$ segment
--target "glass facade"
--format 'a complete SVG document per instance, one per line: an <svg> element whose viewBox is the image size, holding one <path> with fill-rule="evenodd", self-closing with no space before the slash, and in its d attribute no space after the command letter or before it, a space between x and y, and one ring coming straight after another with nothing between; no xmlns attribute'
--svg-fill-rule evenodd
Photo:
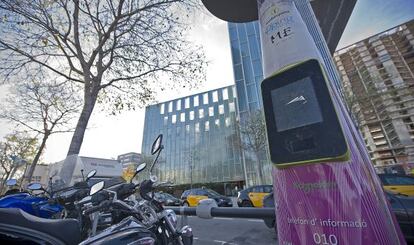
<svg viewBox="0 0 414 245"><path fill-rule="evenodd" d="M261 55L260 32L258 21L244 23L229 23L228 26L231 48L234 75L238 98L238 108L241 124L248 120L249 116L262 108L262 102L260 88L260 84L263 79L262 59ZM256 157L253 151L245 150L242 155L242 159L246 170L246 184L249 186L260 184L272 184L271 170L272 166L269 159L267 152L261 152L260 157L263 179L259 180Z"/></svg>
<svg viewBox="0 0 414 245"><path fill-rule="evenodd" d="M248 23L230 23L228 24L232 58L235 82L237 89L240 116L243 117L249 113L247 112L258 110L261 106L261 102L259 90L260 83L263 79L262 62L260 41L259 34L259 27L257 22L250 22Z"/></svg>
<svg viewBox="0 0 414 245"><path fill-rule="evenodd" d="M243 181L244 179L236 120L237 116L237 99L234 85L190 96L149 106L146 109L146 113L142 149L142 155L144 159L150 157L150 148L157 135L162 132L164 149L160 156L160 160L154 169L160 181L170 181L175 185L194 183L230 182Z"/></svg>

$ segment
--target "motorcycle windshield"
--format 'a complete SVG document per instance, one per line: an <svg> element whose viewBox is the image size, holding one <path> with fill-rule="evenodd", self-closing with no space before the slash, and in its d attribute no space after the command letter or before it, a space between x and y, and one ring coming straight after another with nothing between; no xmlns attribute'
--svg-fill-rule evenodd
<svg viewBox="0 0 414 245"><path fill-rule="evenodd" d="M77 182L83 181L91 170L96 170L96 174L88 182L89 186L90 186L99 181L103 180L110 183L105 183L105 187L124 182L122 178L122 165L117 160L97 158L87 157L76 155L72 155L67 157L63 160L54 164L51 164L49 170L49 177L51 177L51 187L54 192L72 186ZM82 169L83 171L83 177L82 174Z"/></svg>
<svg viewBox="0 0 414 245"><path fill-rule="evenodd" d="M82 181L82 177L81 170L83 167L79 159L78 155L72 155L67 157L63 160L59 162L50 165L49 172L49 178L50 182L48 188L54 191L60 190L71 186L74 182ZM85 175L88 173L84 173Z"/></svg>

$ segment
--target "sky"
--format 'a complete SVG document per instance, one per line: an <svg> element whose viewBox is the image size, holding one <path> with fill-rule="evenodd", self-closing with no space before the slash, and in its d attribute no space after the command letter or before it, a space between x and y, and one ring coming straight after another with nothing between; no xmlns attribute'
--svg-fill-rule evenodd
<svg viewBox="0 0 414 245"><path fill-rule="evenodd" d="M414 17L414 0L357 0L356 4L339 43L337 49L347 46L393 27L413 19Z"/></svg>
<svg viewBox="0 0 414 245"><path fill-rule="evenodd" d="M125 111L116 116L110 116L99 109L99 105L94 111L89 122L81 150L80 155L85 156L103 158L115 158L121 154L129 152L141 152L142 137L145 117L145 108L133 111ZM207 79L201 83L198 89L194 90L167 91L156 98L161 102L234 84L228 33L226 22L217 19L205 10L195 20L189 38L195 43L203 46L207 59L210 63L207 69ZM347 46L363 39L410 20L414 18L414 0L358 0L346 28L338 45L337 49ZM64 159L71 139L72 134L60 134L52 136L49 140L42 160L46 163L56 162ZM0 137L2 137L14 128L3 122L0 125ZM0 90L0 99L5 97L7 91L3 86Z"/></svg>

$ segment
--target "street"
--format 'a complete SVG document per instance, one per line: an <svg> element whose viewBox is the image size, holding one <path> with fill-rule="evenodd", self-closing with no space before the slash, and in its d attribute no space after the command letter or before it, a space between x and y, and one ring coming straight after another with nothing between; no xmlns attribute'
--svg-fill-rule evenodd
<svg viewBox="0 0 414 245"><path fill-rule="evenodd" d="M214 244L221 245L258 245L277 244L277 242L275 230L269 228L264 224L263 220L257 219L222 218L207 219L203 219L196 217L188 217L188 224L193 228L194 240L194 245L210 245Z"/></svg>

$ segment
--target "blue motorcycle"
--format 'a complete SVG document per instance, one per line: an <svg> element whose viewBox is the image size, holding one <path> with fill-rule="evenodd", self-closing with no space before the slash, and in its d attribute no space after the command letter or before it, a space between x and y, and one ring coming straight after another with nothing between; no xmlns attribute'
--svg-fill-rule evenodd
<svg viewBox="0 0 414 245"><path fill-rule="evenodd" d="M87 181L96 174L96 170L92 170L87 176L87 179L81 182L76 183L74 186L50 193L43 188L40 183L32 183L27 186L27 189L32 191L37 190L43 190L45 195L37 196L27 192L23 192L17 189L11 189L5 193L4 197L0 198L0 208L19 208L30 214L43 218L62 218L67 215L69 209L71 209L69 204L74 202L75 200L79 200L86 196L87 196L89 188ZM10 188L18 182L15 180L10 180L6 183ZM65 211L66 215L62 212Z"/></svg>
<svg viewBox="0 0 414 245"><path fill-rule="evenodd" d="M11 194L4 197L0 199L0 208L18 208L23 210L28 213L39 217L46 218L59 218L60 214L63 209L62 205L56 204L49 204L48 202L49 198L43 197L34 196L28 193L19 193L17 194Z"/></svg>

